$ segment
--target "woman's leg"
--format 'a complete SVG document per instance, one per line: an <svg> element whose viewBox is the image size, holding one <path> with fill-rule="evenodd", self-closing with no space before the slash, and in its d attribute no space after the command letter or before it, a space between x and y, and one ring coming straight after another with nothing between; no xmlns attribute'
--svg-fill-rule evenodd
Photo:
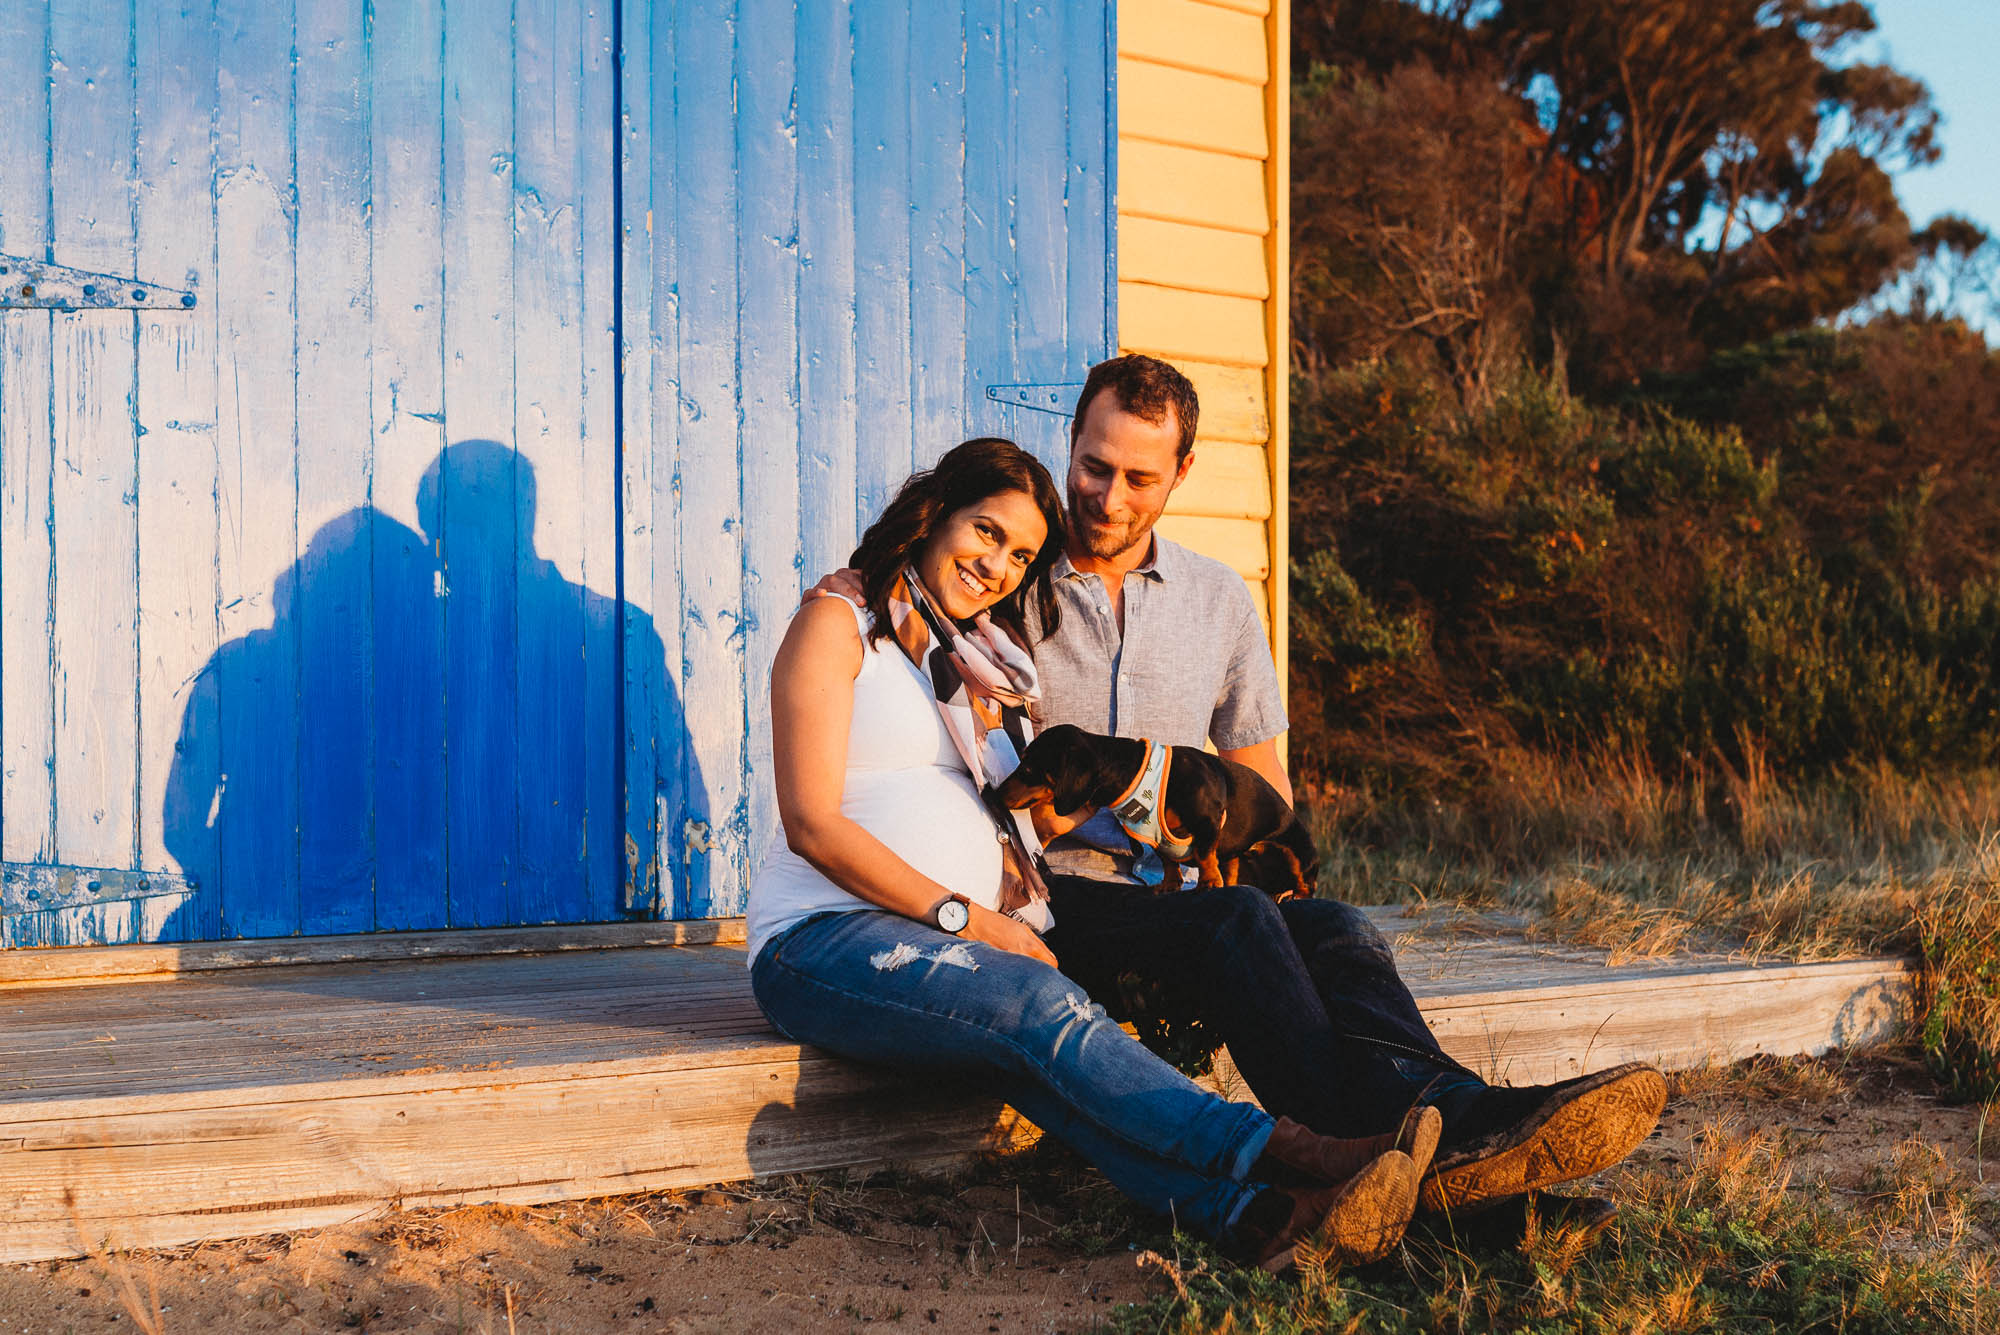
<svg viewBox="0 0 2000 1335"><path fill-rule="evenodd" d="M905 1069L993 1073L997 1092L1037 1124L1078 1150L1132 1198L1214 1237L1223 1237L1260 1188L1244 1180L1270 1135L1272 1119L1252 1105L1230 1103L1200 1088L1131 1039L1068 977L1036 961L950 936L892 913L863 911L812 918L770 942L752 967L753 989L768 1018L787 1036L852 1058Z"/></svg>

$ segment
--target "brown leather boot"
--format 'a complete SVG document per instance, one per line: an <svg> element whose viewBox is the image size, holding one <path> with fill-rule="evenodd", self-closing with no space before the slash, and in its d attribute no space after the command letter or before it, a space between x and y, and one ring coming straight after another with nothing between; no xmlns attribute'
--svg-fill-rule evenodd
<svg viewBox="0 0 2000 1335"><path fill-rule="evenodd" d="M1402 1150L1416 1165L1420 1176L1428 1169L1442 1133L1443 1119L1436 1109L1420 1105L1411 1108L1396 1131L1370 1137L1342 1138L1323 1136L1286 1117L1279 1117L1260 1158L1260 1170L1279 1165L1312 1182L1331 1184L1343 1182L1387 1150Z"/></svg>
<svg viewBox="0 0 2000 1335"><path fill-rule="evenodd" d="M1506 1100L1508 1117L1490 1130L1454 1145L1435 1160L1422 1186L1422 1208L1470 1213L1545 1186L1591 1176L1622 1160L1651 1133L1667 1103L1667 1084L1659 1071L1646 1063L1630 1063L1548 1086L1488 1091L1493 1101Z"/></svg>
<svg viewBox="0 0 2000 1335"><path fill-rule="evenodd" d="M1407 1154L1393 1149L1381 1154L1337 1186L1297 1191L1280 1190L1294 1203L1289 1220L1279 1231L1264 1241L1257 1255L1257 1264L1268 1273L1278 1274L1294 1266L1297 1252L1305 1248L1342 1264L1366 1264L1385 1257L1398 1245L1415 1211L1419 1171Z"/></svg>

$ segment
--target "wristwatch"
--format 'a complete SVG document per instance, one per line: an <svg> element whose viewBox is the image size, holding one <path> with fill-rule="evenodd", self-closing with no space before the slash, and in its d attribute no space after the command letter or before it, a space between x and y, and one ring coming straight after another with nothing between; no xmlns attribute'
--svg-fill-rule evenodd
<svg viewBox="0 0 2000 1335"><path fill-rule="evenodd" d="M970 922L970 902L963 896L952 892L933 908L932 918L936 926L942 931L955 935L961 933Z"/></svg>

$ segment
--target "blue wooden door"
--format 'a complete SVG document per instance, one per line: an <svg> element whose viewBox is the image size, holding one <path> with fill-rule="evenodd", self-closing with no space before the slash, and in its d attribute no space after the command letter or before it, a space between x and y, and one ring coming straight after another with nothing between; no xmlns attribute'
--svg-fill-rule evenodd
<svg viewBox="0 0 2000 1335"><path fill-rule="evenodd" d="M770 774L767 670L804 584L843 564L858 534L904 477L970 434L1010 434L1059 471L1067 450L1066 418L999 404L986 393L995 384L1074 383L1113 346L1111 6L1036 0L626 0L624 120L625 596L664 636L664 674L627 656L632 846L656 850L651 881L665 915L688 918L741 912L749 874L776 829ZM656 749L662 711L683 718L689 742L678 755Z"/></svg>
<svg viewBox="0 0 2000 1335"><path fill-rule="evenodd" d="M262 936L615 918L623 914L619 758L613 202L615 43L606 14L562 0L400 5L329 0L0 0L0 253L186 290L191 308L53 311L0 308L0 595L5 605L0 704L0 945Z"/></svg>
<svg viewBox="0 0 2000 1335"><path fill-rule="evenodd" d="M992 384L1072 381L1110 346L1110 42L1105 10L1012 0L934 4L500 0L394 6L341 0L0 0L0 255L185 293L192 302L62 311L0 298L0 946L357 932L739 912L750 863L771 831L764 673L802 581L836 564L897 479L967 433L1010 432L1058 463L1064 422L987 399Z"/></svg>

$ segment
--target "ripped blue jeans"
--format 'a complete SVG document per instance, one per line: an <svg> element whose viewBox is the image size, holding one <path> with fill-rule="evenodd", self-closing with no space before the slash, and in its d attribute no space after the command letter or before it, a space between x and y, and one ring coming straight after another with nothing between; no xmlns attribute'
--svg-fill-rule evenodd
<svg viewBox="0 0 2000 1335"><path fill-rule="evenodd" d="M1041 962L947 934L897 914L874 910L824 914L805 920L769 941L752 966L752 989L767 1018L784 1036L860 1061L923 1073L973 1075L1040 1127L1073 1147L1135 1201L1214 1238L1224 1238L1252 1197L1266 1188L1245 1179L1271 1133L1272 1119L1253 1105L1229 1102L1199 1087L1126 1034L1076 983Z"/></svg>

